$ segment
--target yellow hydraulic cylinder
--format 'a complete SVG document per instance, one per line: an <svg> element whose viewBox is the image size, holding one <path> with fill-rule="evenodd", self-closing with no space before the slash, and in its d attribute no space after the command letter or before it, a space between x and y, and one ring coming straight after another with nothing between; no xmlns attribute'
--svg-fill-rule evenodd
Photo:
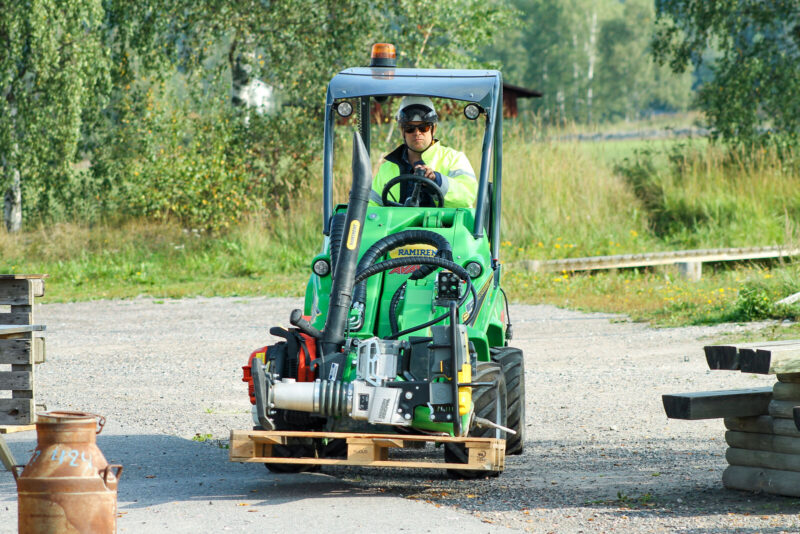
<svg viewBox="0 0 800 534"><path fill-rule="evenodd" d="M459 413L462 416L467 414L471 408L472 400L471 387L460 387L458 395ZM458 373L458 383L468 383L472 382L471 367L470 363L464 363L461 369Z"/></svg>

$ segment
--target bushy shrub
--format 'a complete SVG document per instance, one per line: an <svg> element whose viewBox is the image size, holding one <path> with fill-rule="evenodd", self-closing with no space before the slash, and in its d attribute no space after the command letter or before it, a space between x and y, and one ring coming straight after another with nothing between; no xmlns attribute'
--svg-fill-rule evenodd
<svg viewBox="0 0 800 534"><path fill-rule="evenodd" d="M103 198L104 213L136 218L176 219L182 226L216 232L234 225L248 214L266 211L279 215L307 184L316 167L314 155L319 145L316 118L302 108L284 107L278 115L261 116L241 108L232 108L226 99L206 100L196 109L172 95L151 86L131 102L145 102L141 105L133 104L121 118L116 137L96 151L95 177L109 184Z"/></svg>

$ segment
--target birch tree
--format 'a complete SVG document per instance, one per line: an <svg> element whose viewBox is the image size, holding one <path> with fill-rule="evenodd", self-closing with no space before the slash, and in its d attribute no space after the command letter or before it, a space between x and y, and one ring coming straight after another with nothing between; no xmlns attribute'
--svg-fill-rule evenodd
<svg viewBox="0 0 800 534"><path fill-rule="evenodd" d="M107 55L101 44L100 28L103 12L100 0L32 0L28 2L1 0L0 5L0 129L0 168L4 197L4 223L8 232L20 231L24 213L22 200L33 200L28 204L38 210L48 210L52 205L52 198L59 195L59 185L71 179L81 133L82 113L85 103L101 93L108 80Z"/></svg>
<svg viewBox="0 0 800 534"><path fill-rule="evenodd" d="M714 78L699 89L699 102L709 120L717 137L746 144L771 139L776 133L796 141L800 135L800 10L797 0L732 0L712 2L699 2L692 0L657 0L656 5L658 16L658 30L653 41L653 52L656 59L679 73L702 64L704 53L710 48L716 49L719 55L711 68Z"/></svg>

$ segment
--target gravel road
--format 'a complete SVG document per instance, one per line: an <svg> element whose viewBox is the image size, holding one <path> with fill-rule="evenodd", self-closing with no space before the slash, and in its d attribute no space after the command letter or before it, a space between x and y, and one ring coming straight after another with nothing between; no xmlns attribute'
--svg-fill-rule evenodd
<svg viewBox="0 0 800 534"><path fill-rule="evenodd" d="M436 471L327 467L322 473L275 476L259 465L229 464L223 445L231 429L247 429L252 422L240 369L250 351L271 341L267 328L288 323L289 312L301 302L293 299L213 299L161 300L146 299L41 305L36 321L47 325L47 362L37 369L38 397L50 409L83 410L105 415L109 422L97 441L109 462L125 464L119 491L119 532L317 532L519 532L678 532L707 533L800 531L800 500L724 490L721 483L725 446L721 421L671 421L664 416L660 398L664 393L772 385L772 378L707 369L701 348L709 336L741 328L733 325L656 330L618 316L572 312L548 306L511 306L517 346L526 352L527 444L525 454L507 458L506 470L498 479L455 481ZM0 472L0 533L16 532L16 496L12 475ZM35 445L35 433L26 431L6 438L18 460L25 461ZM196 434L212 436L209 442L192 441Z"/></svg>

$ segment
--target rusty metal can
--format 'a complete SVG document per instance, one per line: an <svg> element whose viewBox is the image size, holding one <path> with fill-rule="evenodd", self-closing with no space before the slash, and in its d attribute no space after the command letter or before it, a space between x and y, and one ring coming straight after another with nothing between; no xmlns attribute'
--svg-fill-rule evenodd
<svg viewBox="0 0 800 534"><path fill-rule="evenodd" d="M40 413L37 418L37 446L30 460L19 475L14 470L18 491L18 530L20 534L88 533L97 534L115 533L116 529L117 484L122 471L122 465L109 465L96 444L96 435L100 433L105 423L105 418L91 413L60 411Z"/></svg>

